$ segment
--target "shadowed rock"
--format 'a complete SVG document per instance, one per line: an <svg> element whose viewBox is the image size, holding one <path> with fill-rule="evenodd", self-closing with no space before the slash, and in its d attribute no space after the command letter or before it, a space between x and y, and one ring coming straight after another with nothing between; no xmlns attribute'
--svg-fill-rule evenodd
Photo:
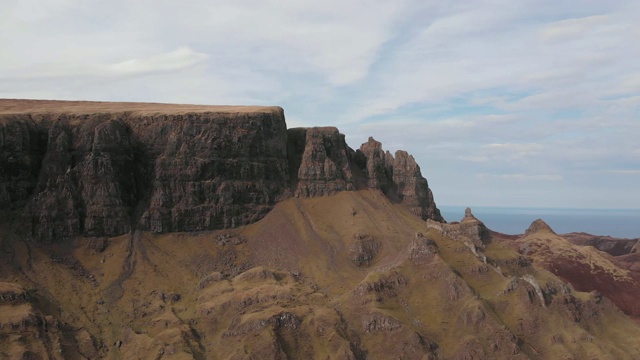
<svg viewBox="0 0 640 360"><path fill-rule="evenodd" d="M358 267L369 266L377 254L380 247L380 243L376 239L369 235L365 234L355 234L353 237L353 241L349 248L351 261Z"/></svg>
<svg viewBox="0 0 640 360"><path fill-rule="evenodd" d="M238 226L254 222L263 217L288 191L287 137L283 111L276 107L238 108L214 107L194 108L195 112L183 111L181 106L169 107L157 104L157 112L140 111L126 112L141 107L137 104L80 103L75 111L63 110L77 103L57 102L61 110L50 109L52 102L26 101L27 110L0 113L0 199L3 209L13 209L20 213L20 225L26 236L45 243L80 235L93 237L122 235L136 228L158 232L210 230Z"/></svg>
<svg viewBox="0 0 640 360"><path fill-rule="evenodd" d="M360 148L356 153L356 164L361 167L367 176L367 187L379 189L393 200L397 200L407 207L415 214L425 220L429 219L441 222L445 222L436 206L431 189L428 186L428 182L422 175L420 169L413 156L402 150L397 150L394 157L388 152L383 152L381 143L370 137L367 143L362 144Z"/></svg>
<svg viewBox="0 0 640 360"><path fill-rule="evenodd" d="M368 187L382 190L390 199L400 202L421 218L443 221L427 183L413 157L403 151L396 152L395 158L372 138L356 153L346 145L344 135L333 127L286 129L283 110L278 107L225 107L159 104L79 102L21 100L1 100L0 109L0 208L14 214L21 232L28 238L41 242L51 242L79 236L96 237L114 237L138 230L159 233L223 229L250 224L264 217L278 201L290 196L307 197L325 196L356 189L354 169Z"/></svg>
<svg viewBox="0 0 640 360"><path fill-rule="evenodd" d="M338 192L348 190L355 190L352 174L347 154L348 147L345 142L344 135L339 133L337 128L331 127L294 129L289 130L290 142L289 150L293 150L293 171L297 176L297 182L294 192L295 196L309 197L333 195ZM302 153L298 164L298 155Z"/></svg>
<svg viewBox="0 0 640 360"><path fill-rule="evenodd" d="M371 137L369 137L368 142L361 145L359 151L363 156L363 162L360 166L366 170L367 177L367 187L374 188L380 189L383 193L387 194L393 185L393 157L389 152L385 152L382 148L382 144Z"/></svg>

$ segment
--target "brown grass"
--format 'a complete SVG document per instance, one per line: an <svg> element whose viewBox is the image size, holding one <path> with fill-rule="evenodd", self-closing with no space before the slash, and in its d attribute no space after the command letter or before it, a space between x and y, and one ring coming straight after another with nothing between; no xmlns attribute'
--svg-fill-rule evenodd
<svg viewBox="0 0 640 360"><path fill-rule="evenodd" d="M211 113L248 113L281 111L280 107L268 106L224 106L156 103L130 102L105 102L83 101L39 100L16 99L0 99L0 114L38 114L42 113L73 114L116 113L128 112L134 114L145 115L161 113L166 114Z"/></svg>
<svg viewBox="0 0 640 360"><path fill-rule="evenodd" d="M89 248L87 239L77 239L74 243L45 246L16 242L14 254L22 273L10 274L54 301L49 313L77 328L84 328L108 347L107 358L157 357L160 352L179 358L246 358L252 355L263 357L281 350L290 358L339 358L354 349L363 349L372 358L416 358L431 343L438 344L435 353L441 358L456 358L479 346L488 358L509 359L578 357L583 358L631 358L640 355L632 343L640 336L640 328L610 304L595 305L596 315L577 322L563 301L545 306L528 293L533 289L521 280L519 288L504 294L513 277L532 275L544 288L562 283L554 274L534 267L523 268L515 264L520 255L499 242L489 244L484 254L502 264L501 272L481 262L464 244L441 234L401 206L390 203L379 191L366 190L313 199L290 198L278 204L261 222L229 231L156 235L144 232L136 243L129 235L112 239L103 254ZM368 266L359 267L350 260L349 245L355 234L367 234L380 243L380 250ZM438 253L420 260L409 258L409 247L419 232L437 244ZM51 261L51 255L75 258L96 280L78 277L78 271ZM574 293L584 304L596 304L592 294ZM123 290L120 298L109 294L117 281ZM230 241L220 244L215 236L228 233ZM128 260L133 268L129 276L121 276ZM521 342L518 355L512 352L519 338ZM564 339L562 344L553 344L554 337ZM112 345L118 341L124 342L119 349Z"/></svg>

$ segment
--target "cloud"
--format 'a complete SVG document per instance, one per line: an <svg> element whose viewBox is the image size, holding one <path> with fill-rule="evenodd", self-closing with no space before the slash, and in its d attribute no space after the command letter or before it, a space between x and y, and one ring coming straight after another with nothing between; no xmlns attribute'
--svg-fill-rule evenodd
<svg viewBox="0 0 640 360"><path fill-rule="evenodd" d="M220 56L212 56L212 62L227 66L246 66L276 73L313 74L321 77L330 86L342 86L356 82L367 76L380 48L392 35L392 27L407 4L403 2L369 1L358 0L349 2L330 0L325 2L275 1L240 1L232 3L197 1L193 5L170 9L167 5L160 6L157 14L172 11L177 12L175 25L186 35L203 43ZM193 13L194 8L198 10L198 14ZM155 21L165 21L160 17Z"/></svg>
<svg viewBox="0 0 640 360"><path fill-rule="evenodd" d="M581 18L569 19L554 22L541 29L541 36L547 41L564 41L582 38L602 25L611 22L607 15L596 15Z"/></svg>
<svg viewBox="0 0 640 360"><path fill-rule="evenodd" d="M52 64L45 66L38 66L34 68L27 68L16 71L4 71L5 75L0 77L9 80L38 79L47 78L80 77L93 77L100 76L123 77L128 77L154 73L171 72L191 67L204 62L208 59L208 55L196 52L188 47L182 47L175 50L149 57L129 59L111 64L85 64L81 66L70 66L67 64Z"/></svg>
<svg viewBox="0 0 640 360"><path fill-rule="evenodd" d="M492 151L496 151L513 153L520 154L530 154L537 153L544 147L540 144L534 143L523 144L511 143L490 143L482 146L482 148Z"/></svg>
<svg viewBox="0 0 640 360"><path fill-rule="evenodd" d="M483 173L476 176L482 178L494 178L506 180L510 180L522 182L523 181L560 181L564 179L563 176L554 174L525 174L521 173L511 174L491 174Z"/></svg>
<svg viewBox="0 0 640 360"><path fill-rule="evenodd" d="M104 69L106 74L120 76L131 76L159 72L175 71L196 65L204 62L210 57L206 54L200 53L194 51L188 47L182 47L173 51L158 55L146 58L131 59L105 66Z"/></svg>
<svg viewBox="0 0 640 360"><path fill-rule="evenodd" d="M462 155L458 157L460 160L479 163L490 161L490 158L486 156L468 156Z"/></svg>
<svg viewBox="0 0 640 360"><path fill-rule="evenodd" d="M545 0L495 0L490 2L397 0L349 1L240 0L234 2L195 0L186 3L160 2L151 0L95 2L76 0L6 0L0 15L0 97L13 97L224 104L266 104L283 106L291 126L337 125L355 148L371 134L389 150L405 149L414 154L435 190L439 203L464 196L490 202L497 190L490 185L497 180L516 195L522 181L528 181L530 201L540 201L542 194L570 181L582 183L581 187L562 188L569 200L586 198L577 192L592 193L614 179L624 198L612 197L608 202L640 203L640 190L630 185L630 173L603 173L609 169L633 172L640 159L637 136L640 131L640 43L639 2L631 0L564 2ZM467 193L460 189L474 189L475 184L484 188ZM481 178L475 174L503 174Z"/></svg>

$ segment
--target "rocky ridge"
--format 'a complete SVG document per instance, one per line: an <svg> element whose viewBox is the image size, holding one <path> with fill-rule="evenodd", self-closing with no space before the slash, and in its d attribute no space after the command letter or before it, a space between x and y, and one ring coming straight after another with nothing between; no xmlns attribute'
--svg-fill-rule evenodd
<svg viewBox="0 0 640 360"><path fill-rule="evenodd" d="M413 157L402 151L397 152L395 158L381 149L381 144L371 139L356 152L348 147L342 134L335 127L286 129L283 109L276 107L227 107L154 104L38 101L32 100L0 100L0 208L10 210L26 236L41 242L49 242L76 236L112 237L138 230L160 233L231 228L252 223L264 217L277 202L290 196L303 197L325 196L360 188L357 176L365 176L365 187L380 189L391 198L397 199L422 218L443 221L427 183Z"/></svg>
<svg viewBox="0 0 640 360"><path fill-rule="evenodd" d="M640 306L635 300L640 292L640 270L637 266L637 254L629 253L618 256L613 256L605 251L620 243L612 240L604 240L585 234L572 234L581 238L596 238L604 250L599 250L595 246L577 245L566 235L559 235L547 224L542 219L537 219L530 226L523 235L515 240L508 240L504 241L533 262L551 272L569 283L578 291L594 291L605 296L618 306L625 313L637 321L640 317ZM606 241L612 241L612 245L607 246Z"/></svg>
<svg viewBox="0 0 640 360"><path fill-rule="evenodd" d="M410 209L415 214L425 220L430 219L440 222L445 222L437 208L431 191L428 186L427 180L422 176L421 171L413 156L402 150L396 151L395 157L389 152L383 150L381 143L370 137L366 143L362 144L355 154L356 161L366 175L366 183L369 188L376 188L380 190L393 200L397 200Z"/></svg>
<svg viewBox="0 0 640 360"><path fill-rule="evenodd" d="M613 256L621 256L638 252L639 248L640 239L637 238L633 239L615 238L610 236L601 236L584 233L572 232L574 233L562 234L563 237L575 245L592 246Z"/></svg>
<svg viewBox="0 0 640 360"><path fill-rule="evenodd" d="M0 357L11 359L45 358L266 359L328 358L337 359L498 359L597 358L638 359L640 327L621 312L637 314L636 295L623 289L637 289L636 253L626 254L628 269L589 247L573 247L541 220L534 222L524 237L504 237L488 229L468 208L461 222L443 223L425 179L412 156L402 151L390 154L372 137L355 152L335 127L286 129L282 109L265 107L219 107L0 100ZM606 292L611 283L616 284L615 292Z"/></svg>
<svg viewBox="0 0 640 360"><path fill-rule="evenodd" d="M5 252L0 252L0 298L6 301L0 315L26 320L23 333L12 328L24 322L7 319L0 338L0 358L127 359L131 358L238 359L498 359L599 358L636 359L640 353L636 346L640 329L600 294L577 292L552 274L520 261L521 255L489 237L481 237L482 222L469 213L460 223L444 224L423 221L376 190L343 191L329 197L291 197L280 202L260 221L238 229L208 232L155 234L145 231L131 242L128 235L109 239L107 246L80 238L68 243L43 244L17 241L2 235ZM42 294L41 303L55 305L39 311L31 294ZM484 247L469 247L468 243L482 238ZM25 300L34 304L28 312L21 312ZM119 296L114 296L114 283L120 283ZM446 235L436 225L452 228ZM45 331L38 328L49 315ZM469 231L455 231L454 227L465 227Z"/></svg>

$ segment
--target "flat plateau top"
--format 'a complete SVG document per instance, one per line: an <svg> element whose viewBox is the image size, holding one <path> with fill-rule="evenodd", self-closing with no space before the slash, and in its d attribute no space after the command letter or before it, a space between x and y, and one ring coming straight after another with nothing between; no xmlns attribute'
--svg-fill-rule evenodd
<svg viewBox="0 0 640 360"><path fill-rule="evenodd" d="M198 113L270 113L281 109L275 106L223 106L157 103L114 102L74 101L44 100L10 99L0 99L0 115L17 114L50 113L79 114L112 113L117 113L128 112L141 115L148 114L175 114Z"/></svg>

